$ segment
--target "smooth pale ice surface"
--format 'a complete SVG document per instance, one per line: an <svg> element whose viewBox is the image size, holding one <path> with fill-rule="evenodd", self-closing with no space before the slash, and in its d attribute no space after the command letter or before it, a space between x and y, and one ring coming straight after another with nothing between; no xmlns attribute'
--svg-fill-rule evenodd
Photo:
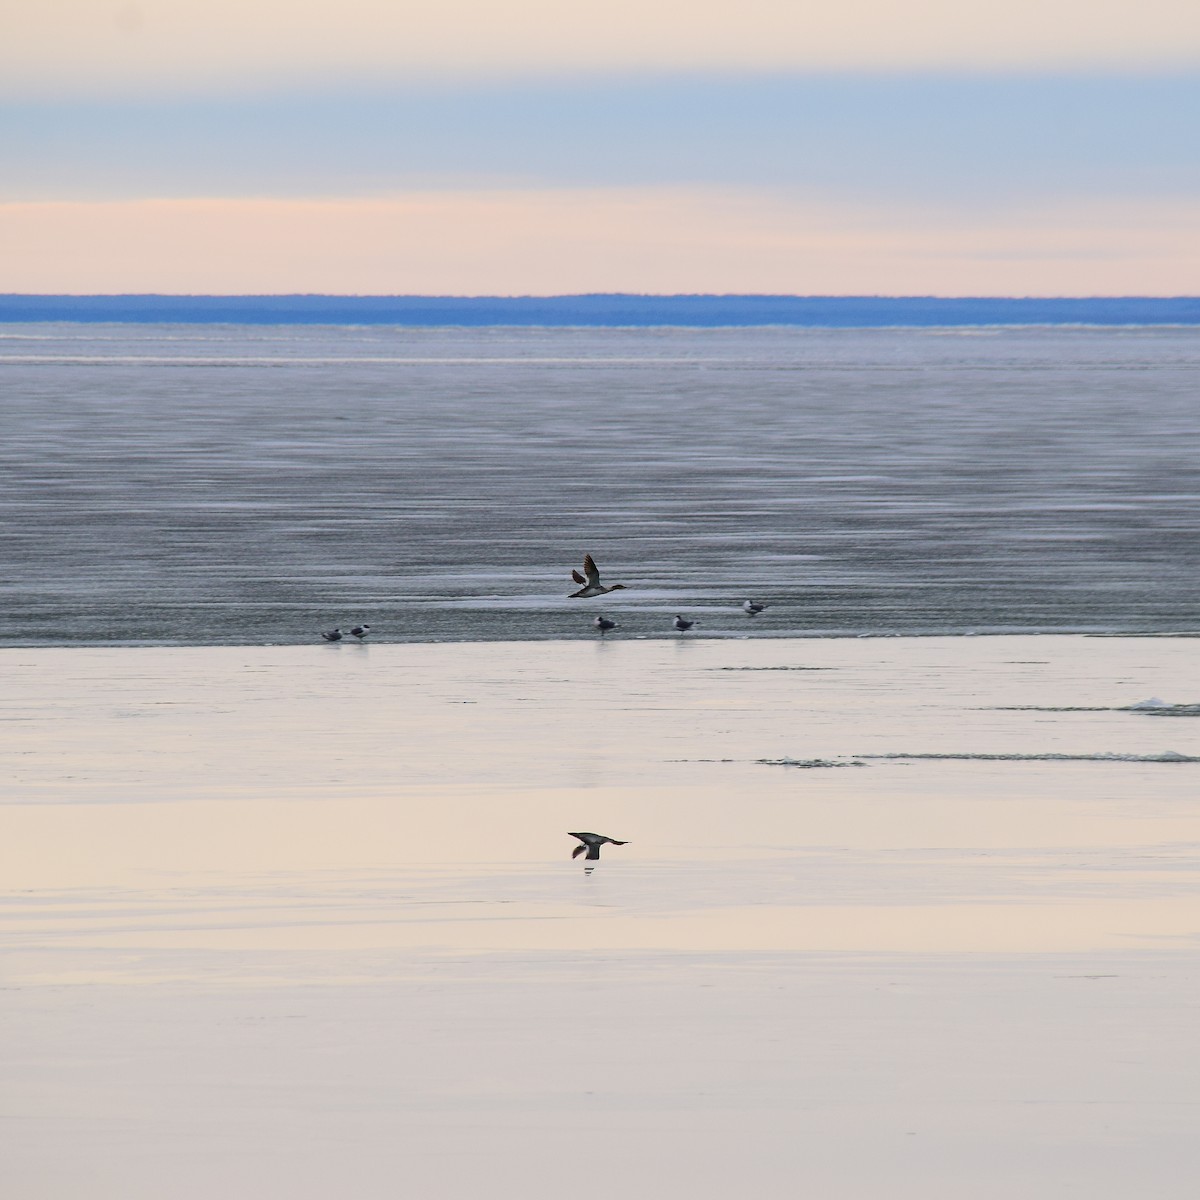
<svg viewBox="0 0 1200 1200"><path fill-rule="evenodd" d="M0 644L297 644L335 625L371 624L376 641L561 639L588 635L597 611L620 621L622 636L668 636L675 611L700 618L705 637L880 632L1195 632L1200 530L1200 328L808 329L439 329L16 325L0 327L0 561ZM626 591L598 603L565 600L585 551ZM737 608L748 596L772 606L752 622Z"/></svg>
<svg viewBox="0 0 1200 1200"><path fill-rule="evenodd" d="M0 1030L0 1194L27 1200L257 1200L261 1197L702 1197L810 1195L835 1198L1193 1197L1200 1183L1200 1025L1196 1020L1200 918L1200 763L1152 761L1164 752L1200 755L1200 724L1120 710L1143 699L1194 703L1198 649L1194 640L990 637L132 649L29 649L4 652L0 758ZM569 828L627 838L588 873L570 858ZM760 758L866 763L812 770L761 765ZM962 759L865 758L937 753Z"/></svg>

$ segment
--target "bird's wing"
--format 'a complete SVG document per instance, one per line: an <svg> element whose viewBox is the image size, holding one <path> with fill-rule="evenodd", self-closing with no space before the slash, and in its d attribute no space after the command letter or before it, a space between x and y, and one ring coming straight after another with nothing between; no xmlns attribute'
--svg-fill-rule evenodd
<svg viewBox="0 0 1200 1200"><path fill-rule="evenodd" d="M587 847L587 853L586 858L590 860L600 860L600 844L592 844Z"/></svg>
<svg viewBox="0 0 1200 1200"><path fill-rule="evenodd" d="M588 848L585 844L581 843L572 852L571 858L574 859L585 852Z"/></svg>
<svg viewBox="0 0 1200 1200"><path fill-rule="evenodd" d="M584 577L576 570L572 570L571 577L577 584L583 585L586 581Z"/></svg>
<svg viewBox="0 0 1200 1200"><path fill-rule="evenodd" d="M583 568L587 583L594 586L599 584L600 574L598 569L590 553L585 555Z"/></svg>

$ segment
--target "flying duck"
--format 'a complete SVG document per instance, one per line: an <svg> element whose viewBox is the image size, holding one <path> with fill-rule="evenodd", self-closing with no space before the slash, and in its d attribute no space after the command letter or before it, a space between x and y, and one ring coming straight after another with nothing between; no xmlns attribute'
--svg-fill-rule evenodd
<svg viewBox="0 0 1200 1200"><path fill-rule="evenodd" d="M617 584L610 586L602 586L600 582L600 573L590 553L585 555L583 566L583 574L576 570L572 571L571 576L574 581L583 586L577 591L570 594L568 598L589 598L609 593L618 590L624 590L625 585Z"/></svg>
<svg viewBox="0 0 1200 1200"><path fill-rule="evenodd" d="M587 860L599 860L601 846L605 844L624 845L629 843L591 832L570 832L569 836L579 839L581 844L574 849L571 856L573 859L586 852Z"/></svg>

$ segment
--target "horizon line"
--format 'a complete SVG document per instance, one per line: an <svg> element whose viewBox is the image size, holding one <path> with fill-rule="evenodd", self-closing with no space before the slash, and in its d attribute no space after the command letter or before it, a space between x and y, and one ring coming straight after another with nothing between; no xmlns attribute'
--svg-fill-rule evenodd
<svg viewBox="0 0 1200 1200"><path fill-rule="evenodd" d="M0 324L60 323L398 326L402 327L689 328L783 327L836 328L1036 326L1200 326L1200 296L1094 296L1088 297L815 295L736 293L587 293L511 296L379 295L312 293L209 294L143 293L0 293Z"/></svg>
<svg viewBox="0 0 1200 1200"><path fill-rule="evenodd" d="M0 301L66 299L89 300L105 299L232 300L323 299L335 300L448 301L483 301L510 302L528 300L612 299L655 300L705 299L710 300L764 300L847 301L863 300L957 302L1011 302L1034 303L1131 301L1200 301L1200 292L1172 294L1134 293L1029 295L968 293L949 295L931 293L707 292L645 292L601 291L529 293L326 292L107 292L0 292Z"/></svg>

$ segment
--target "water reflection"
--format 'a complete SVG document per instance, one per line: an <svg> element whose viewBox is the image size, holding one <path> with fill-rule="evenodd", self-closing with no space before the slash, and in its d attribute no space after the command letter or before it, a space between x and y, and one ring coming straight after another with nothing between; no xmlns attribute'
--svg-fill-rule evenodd
<svg viewBox="0 0 1200 1200"><path fill-rule="evenodd" d="M1195 720L1143 720L1127 702L1150 695L1192 699L1200 643L1190 639L1037 639L692 641L685 652L663 641L387 646L331 654L325 647L26 650L5 654L13 736L0 744L0 857L9 897L0 932L75 972L94 938L111 947L244 944L285 950L329 946L786 948L790 950L1098 947L1119 939L1190 937L1198 908ZM570 880L586 873L591 923ZM851 770L820 769L850 760L867 764Z"/></svg>

